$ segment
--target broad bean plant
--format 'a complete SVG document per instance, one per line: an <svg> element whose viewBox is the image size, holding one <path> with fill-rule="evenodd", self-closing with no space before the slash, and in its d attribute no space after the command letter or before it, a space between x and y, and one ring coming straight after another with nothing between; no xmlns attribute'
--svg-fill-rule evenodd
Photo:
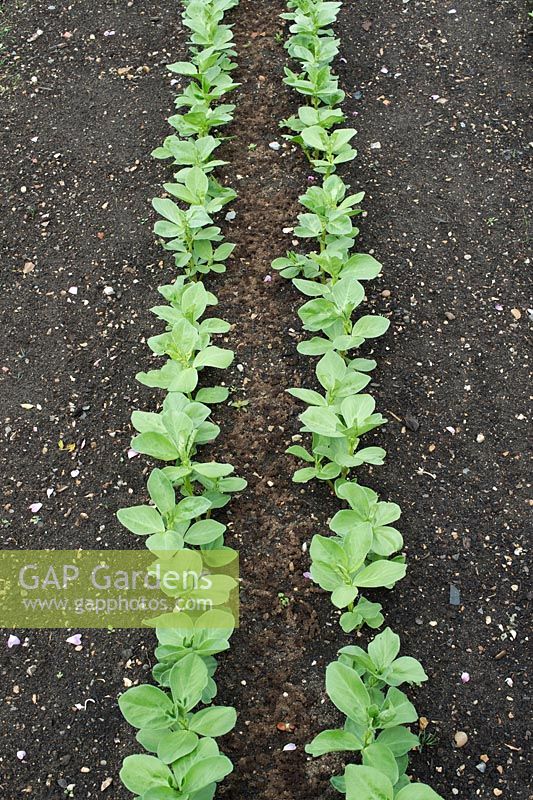
<svg viewBox="0 0 533 800"><path fill-rule="evenodd" d="M201 460L199 448L217 438L220 428L212 421L210 405L226 401L227 388L205 384L204 370L223 370L231 364L234 353L214 343L218 335L228 333L229 323L210 314L218 299L201 281L210 273L223 273L235 245L225 241L214 218L237 194L219 183L214 171L225 162L215 156L223 139L216 133L233 119L234 106L221 101L237 86L231 75L236 65L231 26L224 23L225 12L238 4L238 0L184 0L183 23L190 32L190 60L168 65L186 86L175 100L177 113L169 118L173 131L151 155L171 163L172 180L164 185L165 196L152 200L159 218L154 233L172 255L179 275L172 283L158 287L163 303L151 309L164 328L147 342L158 363L156 368L136 375L142 385L167 392L159 412L133 411L132 423L136 433L131 444L133 450L159 463L147 480L149 503L118 510L118 521L135 536L140 536L157 559L169 559L179 551L188 551L191 566L209 557L209 550L223 551L225 527L212 516L229 502L233 493L243 490L247 483L235 475L233 465ZM126 756L121 772L122 784L140 800L212 800L218 783L233 770L231 761L220 753L216 739L232 730L236 721L235 709L211 704L216 694L216 656L228 648L235 621L231 613L214 607L202 614L174 613L175 623L156 628L158 642L153 676L158 685L136 685L121 696L118 703L126 720L137 729L137 740L146 753ZM223 600L237 583L229 576L219 576L219 594Z"/></svg>
<svg viewBox="0 0 533 800"><path fill-rule="evenodd" d="M306 99L295 115L281 122L287 140L300 146L317 178L299 200L303 208L294 231L306 252L290 252L272 263L307 299L298 312L304 331L310 334L296 346L301 354L319 357L315 372L320 389L294 388L287 390L307 406L300 417L303 443L288 448L303 464L294 475L295 482L324 481L346 506L335 514L329 524L331 535L314 535L310 549L312 579L331 596L332 605L341 611L340 623L345 634L367 627L378 630L384 621L381 605L365 597L366 589L391 588L406 574L402 534L394 525L402 513L398 504L382 501L375 491L358 483L358 469L366 464L381 465L386 454L381 447L362 445L363 436L386 422L366 388L376 361L359 355L366 342L386 333L390 321L380 316L360 313L365 297L365 283L379 275L382 266L371 255L355 252L363 192L352 193L337 171L357 156L352 144L356 131L345 126L341 105L345 96L331 67L341 45L332 28L343 2L320 0L288 0L286 13L281 16L289 22L288 54L297 67L285 69L285 82ZM409 753L419 745L419 738L408 729L418 718L416 709L400 687L428 680L421 664L413 658L399 655L401 638L388 627L371 640L366 650L354 645L343 647L326 672L326 691L331 701L346 718L342 728L322 731L305 749L314 757L335 751L352 754L343 774L332 777L331 784L349 800L439 800L439 796L427 784L412 783L406 773Z"/></svg>

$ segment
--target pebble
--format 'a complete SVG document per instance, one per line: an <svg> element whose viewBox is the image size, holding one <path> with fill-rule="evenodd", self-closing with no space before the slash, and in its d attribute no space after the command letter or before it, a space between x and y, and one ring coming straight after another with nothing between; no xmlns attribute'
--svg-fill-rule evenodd
<svg viewBox="0 0 533 800"><path fill-rule="evenodd" d="M457 748L461 748L465 746L468 742L468 738L467 734L463 731L457 731L454 736L455 745Z"/></svg>
<svg viewBox="0 0 533 800"><path fill-rule="evenodd" d="M481 443L485 440L485 436L481 433L479 433L476 437L476 441L477 443Z"/></svg>
<svg viewBox="0 0 533 800"><path fill-rule="evenodd" d="M381 144L378 140L378 142L374 142L370 144L370 149L377 150L377 149L381 149Z"/></svg>
<svg viewBox="0 0 533 800"><path fill-rule="evenodd" d="M103 290L103 294L107 296L113 296L115 293L115 291L113 287L109 286L105 286Z"/></svg>
<svg viewBox="0 0 533 800"><path fill-rule="evenodd" d="M456 316L451 312L446 311L444 314L447 320L452 321L456 319Z"/></svg>
<svg viewBox="0 0 533 800"><path fill-rule="evenodd" d="M279 151L281 148L281 146L279 142L275 141L269 143L269 148L275 151Z"/></svg>
<svg viewBox="0 0 533 800"><path fill-rule="evenodd" d="M450 583L449 604L455 606L459 606L461 603L461 597L460 590L454 585Z"/></svg>

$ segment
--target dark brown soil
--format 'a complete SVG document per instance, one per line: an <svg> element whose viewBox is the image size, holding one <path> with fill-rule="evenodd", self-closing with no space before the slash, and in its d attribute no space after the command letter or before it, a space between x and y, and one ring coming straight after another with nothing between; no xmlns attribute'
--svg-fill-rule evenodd
<svg viewBox="0 0 533 800"><path fill-rule="evenodd" d="M401 502L410 572L398 589L381 597L389 624L402 635L404 651L423 660L431 681L412 696L438 742L413 758L412 772L449 798L529 798L527 760L531 690L526 672L528 595L525 537L529 506L526 435L529 220L527 214L526 50L527 16L521 3L493 0L462 2L346 2L339 24L344 60L338 64L348 96L345 109L358 129L359 159L342 173L367 194L360 249L373 249L386 268L381 282L369 288L369 304L394 322L375 350L380 363L372 389L390 424L375 436L389 451L387 465L364 476L385 498ZM153 403L154 396L134 382L135 372L146 367L156 286L173 276L151 236L149 202L166 173L148 154L164 135L173 97L163 63L185 57L177 6L158 2L75 1L69 6L9 0L0 6L4 56L1 62L3 243L1 308L4 339L0 393L4 490L0 520L4 548L134 547L114 520L114 510L144 492L142 462L127 459L130 411ZM298 293L270 269L270 261L292 245L281 229L293 223L307 174L301 155L286 146L276 153L268 143L281 140L276 122L296 107L296 98L281 86L285 53L276 39L283 2L243 0L233 15L240 54L238 114L225 155L232 163L226 178L241 194L227 237L239 244L230 271L212 284L221 301L220 313L237 326L228 339L238 355L230 376L234 400L248 399L246 410L218 409L223 431L215 450L249 480L249 490L231 505L228 520L242 555L242 625L219 669L221 699L238 707L240 724L224 745L237 769L219 793L229 800L307 800L337 796L326 784L336 759L306 760L302 747L320 728L338 721L322 690L325 665L348 638L342 636L325 596L303 577L309 562L302 546L324 525L335 504L323 488L299 488L289 481L295 464L282 453L298 430L298 404L283 392L289 385L313 385L313 360L298 357ZM154 639L141 633L84 631L81 651L66 643L68 632L17 631L24 646L1 650L0 785L3 797L62 798L71 783L74 798L127 797L116 778L121 759L135 747L133 733L120 717L116 701L125 680L148 680ZM462 729L470 737L465 749L453 749L453 734ZM450 584L461 592L461 606L450 606ZM293 734L278 732L278 721L297 726ZM297 743L296 752L281 752L287 742ZM36 515L28 507L43 502Z"/></svg>

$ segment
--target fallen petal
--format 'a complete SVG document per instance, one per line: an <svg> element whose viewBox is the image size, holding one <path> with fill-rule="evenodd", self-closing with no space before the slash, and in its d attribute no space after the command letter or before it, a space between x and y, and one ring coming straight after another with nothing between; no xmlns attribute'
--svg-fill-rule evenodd
<svg viewBox="0 0 533 800"><path fill-rule="evenodd" d="M43 505L43 504L39 502L35 502L37 503L33 503L29 506L29 510L33 512L31 513L36 513L42 509Z"/></svg>
<svg viewBox="0 0 533 800"><path fill-rule="evenodd" d="M283 752L291 751L295 751L297 749L297 745L293 743L287 743L283 748Z"/></svg>
<svg viewBox="0 0 533 800"><path fill-rule="evenodd" d="M7 647L10 649L16 646L19 646L21 643L20 638L15 635L11 634L8 638L7 643Z"/></svg>
<svg viewBox="0 0 533 800"><path fill-rule="evenodd" d="M68 638L67 638L66 642L71 644L75 646L80 646L81 644L81 634L78 633Z"/></svg>

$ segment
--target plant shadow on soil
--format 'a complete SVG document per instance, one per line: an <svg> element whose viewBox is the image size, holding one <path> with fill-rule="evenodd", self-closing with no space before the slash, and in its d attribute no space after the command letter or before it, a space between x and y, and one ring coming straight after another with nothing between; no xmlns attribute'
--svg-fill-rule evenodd
<svg viewBox="0 0 533 800"><path fill-rule="evenodd" d="M344 173L355 189L367 191L359 249L373 252L385 266L382 278L369 288L367 307L391 317L391 330L374 349L379 363L371 389L390 424L372 437L388 449L387 465L360 476L384 497L401 503L410 572L393 593L382 593L387 622L402 635L403 651L422 660L431 680L412 697L438 743L413 757L412 772L448 798L528 797L526 701L531 695L525 668L525 618L530 604L523 550L528 507L524 420L527 379L527 137L524 128L527 17L517 3L472 0L465 9L427 0L405 4L366 0L346 3L339 22L343 59L338 65L347 98L345 110L358 131L359 158ZM148 155L166 134L172 98L163 64L185 57L185 39L176 8L160 2L87 2L62 7L4 2L7 61L0 64L3 116L3 241L1 310L4 339L1 380L3 505L0 522L4 548L135 547L113 518L116 508L144 497L146 464L127 458L132 408L153 408L154 395L136 384L133 375L149 364L145 339L156 327L147 309L156 302L156 286L172 277L172 266L152 240L149 203L166 174ZM237 357L228 379L234 400L248 400L247 407L215 409L223 431L213 451L249 480L249 489L228 508L226 521L242 554L242 620L231 651L219 659L220 701L237 705L238 727L223 743L237 770L218 792L229 800L334 798L326 778L343 763L333 756L310 762L301 752L314 733L339 721L323 694L324 668L344 642L327 597L303 577L309 561L302 548L337 506L324 487L297 487L289 481L296 464L283 452L298 430L299 404L285 393L287 386L314 386L313 361L297 355L299 295L269 267L292 243L282 228L293 225L308 174L301 155L287 146L272 151L268 143L282 140L277 122L296 108L296 98L281 85L286 55L278 40L283 3L243 1L232 14L239 51L236 139L226 145L227 180L240 194L227 235L239 248L227 274L211 283L220 300L219 313L236 325L228 339ZM127 798L116 777L122 757L136 749L133 732L121 718L115 701L127 680L149 681L154 641L143 633L85 631L80 652L66 644L67 632L17 631L24 645L1 653L0 786L5 797L59 798L75 783L74 797L96 797L108 776L112 798ZM468 732L467 747L453 749L455 731ZM449 605L450 583L461 592L461 605ZM296 726L290 734L276 730L279 721ZM34 515L28 507L39 500L44 508ZM287 742L297 743L297 751L281 752Z"/></svg>

